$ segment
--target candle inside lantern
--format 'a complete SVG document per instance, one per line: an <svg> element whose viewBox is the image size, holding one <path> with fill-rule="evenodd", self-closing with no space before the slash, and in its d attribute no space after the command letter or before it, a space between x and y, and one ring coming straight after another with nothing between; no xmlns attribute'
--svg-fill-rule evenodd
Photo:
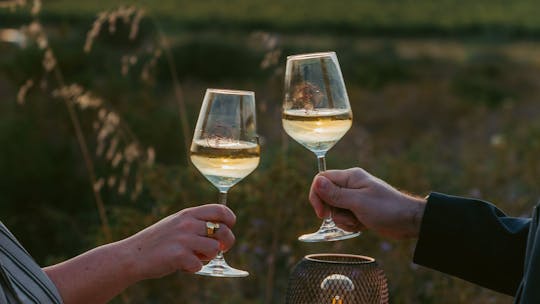
<svg viewBox="0 0 540 304"><path fill-rule="evenodd" d="M354 290L355 288L354 284L350 278L344 275L338 274L333 274L326 277L321 283L320 288L326 291L333 296L331 304L345 304L344 299L345 294L350 292Z"/></svg>
<svg viewBox="0 0 540 304"><path fill-rule="evenodd" d="M343 304L343 300L339 297L341 296L335 296L332 300L332 304Z"/></svg>

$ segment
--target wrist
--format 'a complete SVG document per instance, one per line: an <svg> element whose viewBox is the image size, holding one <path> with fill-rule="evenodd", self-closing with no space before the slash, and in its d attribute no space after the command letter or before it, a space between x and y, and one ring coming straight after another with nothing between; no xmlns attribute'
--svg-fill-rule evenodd
<svg viewBox="0 0 540 304"><path fill-rule="evenodd" d="M414 238L418 238L419 236L422 220L422 219L424 215L425 207L427 202L427 198L416 198L418 197L414 198L414 199L416 206L414 214L412 220L413 230L414 234Z"/></svg>
<svg viewBox="0 0 540 304"><path fill-rule="evenodd" d="M405 238L411 238L415 239L419 237L422 219L424 214L427 199L408 195L406 195L408 210L406 217L406 227L408 227L405 233Z"/></svg>
<svg viewBox="0 0 540 304"><path fill-rule="evenodd" d="M129 239L125 239L120 241L106 245L111 252L111 255L118 266L117 268L118 272L124 282L126 282L127 286L131 285L145 279L142 274L142 272L138 270L138 265L136 256L133 249L131 248Z"/></svg>

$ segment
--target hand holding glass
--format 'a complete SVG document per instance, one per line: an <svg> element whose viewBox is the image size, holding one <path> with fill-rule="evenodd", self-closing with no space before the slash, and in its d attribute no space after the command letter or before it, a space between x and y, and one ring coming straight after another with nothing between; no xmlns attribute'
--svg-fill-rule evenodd
<svg viewBox="0 0 540 304"><path fill-rule="evenodd" d="M284 129L288 135L314 153L318 159L319 172L326 170L325 155L344 135L350 128L352 124L352 114L344 82L335 52L305 54L288 56L285 77L285 94L283 106L282 119ZM348 232L337 227L333 220L330 212L317 232L300 236L298 240L306 242L336 241L356 237L360 232Z"/></svg>
<svg viewBox="0 0 540 304"><path fill-rule="evenodd" d="M191 147L191 159L196 168L219 190L219 203L225 205L227 200L227 191L233 186L253 171L259 165L260 151L256 130L255 99L253 92L215 89L207 89L198 119ZM226 262L221 251L217 257L204 266L197 274L221 277L240 277L249 276L248 272L230 267Z"/></svg>

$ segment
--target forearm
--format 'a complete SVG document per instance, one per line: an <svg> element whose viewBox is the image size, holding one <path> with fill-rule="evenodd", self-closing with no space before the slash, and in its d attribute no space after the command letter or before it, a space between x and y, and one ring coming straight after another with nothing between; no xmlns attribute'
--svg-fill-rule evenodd
<svg viewBox="0 0 540 304"><path fill-rule="evenodd" d="M126 246L122 246L121 242L109 244L94 249L64 262L45 268L44 270L56 286L66 304L75 303L89 303L93 304L106 303L121 292L130 285L138 281L137 276L133 271L133 261L132 254L126 250Z"/></svg>

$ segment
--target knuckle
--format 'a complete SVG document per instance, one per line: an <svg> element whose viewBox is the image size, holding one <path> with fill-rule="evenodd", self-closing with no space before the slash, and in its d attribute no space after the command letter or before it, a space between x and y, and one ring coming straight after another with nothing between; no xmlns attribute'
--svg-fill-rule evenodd
<svg viewBox="0 0 540 304"><path fill-rule="evenodd" d="M225 218L227 216L228 212L227 207L223 205L217 205L217 214L219 218Z"/></svg>
<svg viewBox="0 0 540 304"><path fill-rule="evenodd" d="M193 208L186 208L177 213L176 214L175 218L182 221L189 218L194 218L194 212Z"/></svg>
<svg viewBox="0 0 540 304"><path fill-rule="evenodd" d="M196 229L196 225L194 221L190 219L183 219L178 225L178 229L183 232L188 232L195 231Z"/></svg>
<svg viewBox="0 0 540 304"><path fill-rule="evenodd" d="M352 168L345 170L347 171L351 174L359 174L357 173L361 172L362 169L359 167L352 167Z"/></svg>
<svg viewBox="0 0 540 304"><path fill-rule="evenodd" d="M236 217L229 208L223 205L217 205L218 209L217 210L217 215L220 220L228 224L234 224L236 221Z"/></svg>
<svg viewBox="0 0 540 304"><path fill-rule="evenodd" d="M353 168L352 175L356 178L362 178L366 176L366 171L363 169L358 167L354 167L356 168Z"/></svg>

